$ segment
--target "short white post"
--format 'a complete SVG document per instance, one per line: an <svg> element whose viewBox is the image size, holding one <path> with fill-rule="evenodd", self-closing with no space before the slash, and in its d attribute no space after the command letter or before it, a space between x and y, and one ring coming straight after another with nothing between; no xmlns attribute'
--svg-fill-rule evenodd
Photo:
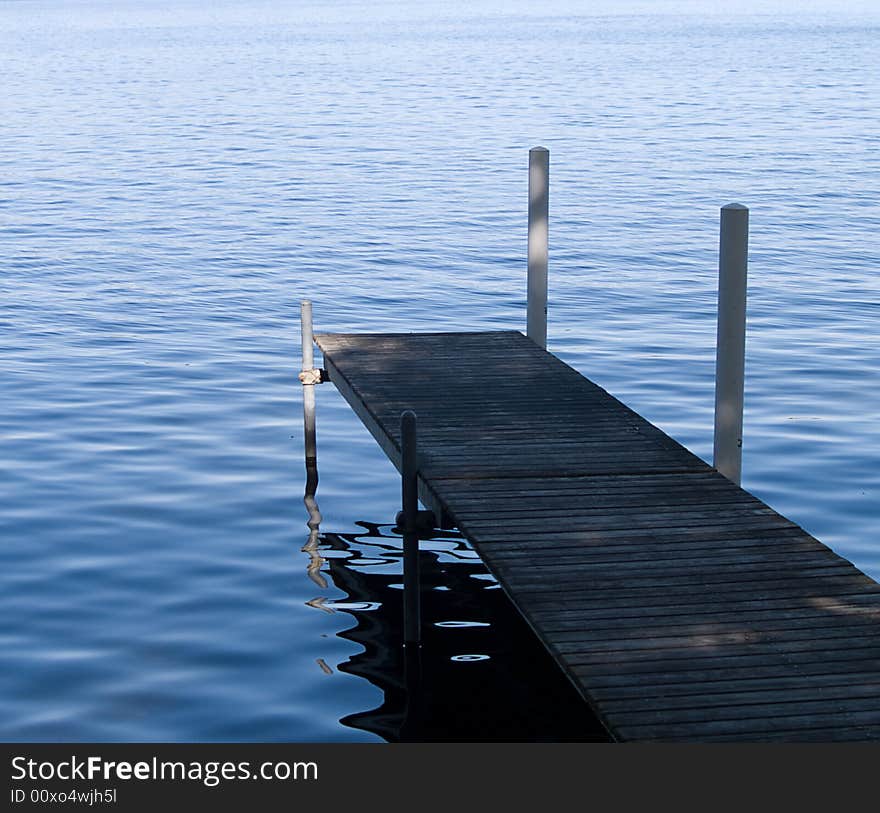
<svg viewBox="0 0 880 813"><path fill-rule="evenodd" d="M714 468L739 486L741 482L746 305L749 210L744 206L733 203L721 207L720 228L719 272L714 441Z"/></svg>
<svg viewBox="0 0 880 813"><path fill-rule="evenodd" d="M312 305L310 300L302 300L301 305L302 352L302 372L299 377L303 384L304 434L306 467L316 465L316 443L315 390Z"/></svg>
<svg viewBox="0 0 880 813"><path fill-rule="evenodd" d="M404 645L419 645L421 637L420 602L419 545L417 525L418 507L418 490L417 471L418 465L417 442L417 416L412 410L405 410L400 417L403 533L404 631Z"/></svg>
<svg viewBox="0 0 880 813"><path fill-rule="evenodd" d="M528 250L527 309L527 336L542 348L546 348L547 340L547 314L549 219L549 151L543 147L535 147L529 150L528 219Z"/></svg>

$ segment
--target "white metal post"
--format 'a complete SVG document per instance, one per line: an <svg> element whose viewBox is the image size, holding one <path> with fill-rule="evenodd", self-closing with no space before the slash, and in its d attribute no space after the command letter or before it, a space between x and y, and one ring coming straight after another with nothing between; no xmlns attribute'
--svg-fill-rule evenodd
<svg viewBox="0 0 880 813"><path fill-rule="evenodd" d="M719 272L714 441L714 468L738 485L741 483L746 303L749 209L736 203L722 206L720 222Z"/></svg>
<svg viewBox="0 0 880 813"><path fill-rule="evenodd" d="M542 348L546 348L547 338L547 314L549 219L549 151L543 147L535 147L529 150L528 219L528 268L527 291L527 336Z"/></svg>
<svg viewBox="0 0 880 813"><path fill-rule="evenodd" d="M321 379L320 372L314 370L312 302L304 299L301 303L302 370L299 377L303 385L306 484L304 502L309 515L308 526L310 530L308 540L302 550L310 555L311 559L307 571L311 579L322 589L328 585L321 571L324 561L319 552L319 539L322 517L315 497L318 484L318 474L316 454L316 408L314 386Z"/></svg>
<svg viewBox="0 0 880 813"><path fill-rule="evenodd" d="M300 378L303 383L304 433L306 466L316 465L316 443L315 390L313 380L314 376L308 376L314 369L313 327L312 314L312 302L304 299L301 303L302 353L302 371Z"/></svg>

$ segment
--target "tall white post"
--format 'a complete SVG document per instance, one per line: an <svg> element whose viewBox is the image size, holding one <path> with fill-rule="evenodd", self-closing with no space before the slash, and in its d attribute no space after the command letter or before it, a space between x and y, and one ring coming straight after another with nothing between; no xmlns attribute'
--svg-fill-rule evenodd
<svg viewBox="0 0 880 813"><path fill-rule="evenodd" d="M314 386L315 382L314 367L312 304L310 300L302 300L301 305L302 352L302 371L299 377L303 384L304 432L306 467L316 465L316 438L315 397Z"/></svg>
<svg viewBox="0 0 880 813"><path fill-rule="evenodd" d="M304 299L301 303L302 369L299 375L303 388L305 459L307 477L304 498L304 502L309 515L308 526L310 530L308 541L302 550L310 555L311 559L308 569L308 575L321 588L327 588L326 580L320 572L325 560L318 553L320 526L322 517L315 498L318 481L318 474L316 454L316 408L314 387L321 379L320 370L314 370L312 302Z"/></svg>
<svg viewBox="0 0 880 813"><path fill-rule="evenodd" d="M527 336L542 348L546 348L547 328L548 253L549 239L549 151L543 147L535 147L529 150L528 263L527 298Z"/></svg>
<svg viewBox="0 0 880 813"><path fill-rule="evenodd" d="M721 207L720 228L719 272L714 441L714 468L738 485L741 483L746 303L749 210L744 206L734 203Z"/></svg>

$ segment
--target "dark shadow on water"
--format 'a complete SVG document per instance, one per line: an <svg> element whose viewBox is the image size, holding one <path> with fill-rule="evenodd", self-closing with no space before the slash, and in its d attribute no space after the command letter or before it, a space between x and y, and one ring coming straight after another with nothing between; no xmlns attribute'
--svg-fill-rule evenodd
<svg viewBox="0 0 880 813"><path fill-rule="evenodd" d="M350 613L356 624L339 635L365 648L338 667L341 671L364 678L382 690L385 699L379 707L342 718L343 725L371 732L391 741L609 741L605 731L467 543L457 532L435 531L421 542L423 644L416 652L402 646L401 537L389 526L360 522L361 533L315 533L306 548L312 558L308 574L319 584L325 573L347 598L331 602L334 610Z"/></svg>

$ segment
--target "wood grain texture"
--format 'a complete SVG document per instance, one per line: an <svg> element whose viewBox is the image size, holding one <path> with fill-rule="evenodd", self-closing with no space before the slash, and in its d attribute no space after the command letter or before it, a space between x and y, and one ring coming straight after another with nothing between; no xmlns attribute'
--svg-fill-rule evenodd
<svg viewBox="0 0 880 813"><path fill-rule="evenodd" d="M325 334L315 337L331 379L397 467L400 463L399 418L405 408L418 412L420 496L425 504L460 528L529 624L616 740L761 741L880 740L880 585L754 496L736 486L667 435L566 364L516 332L420 334Z"/></svg>

